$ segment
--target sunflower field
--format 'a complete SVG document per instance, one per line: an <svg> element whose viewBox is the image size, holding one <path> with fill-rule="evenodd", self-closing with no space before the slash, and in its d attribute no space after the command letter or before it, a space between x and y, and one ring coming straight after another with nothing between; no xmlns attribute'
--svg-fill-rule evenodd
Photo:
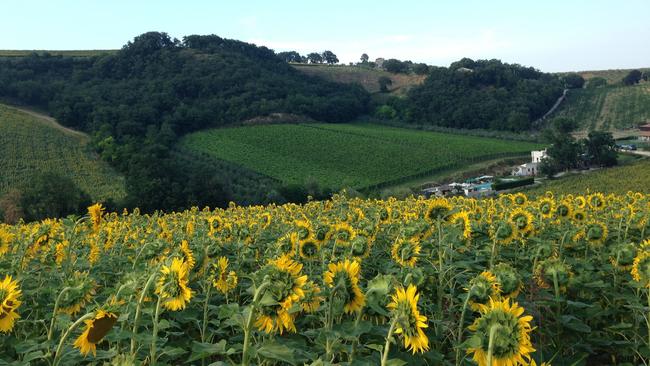
<svg viewBox="0 0 650 366"><path fill-rule="evenodd" d="M461 365L500 366L533 365L650 365L650 195L630 192L623 195L588 194L555 196L549 192L534 200L521 193L480 200L460 198L366 200L337 195L330 200L297 205L239 207L233 204L226 209L195 209L171 214L106 213L99 203L90 207L87 216L0 227L0 365L61 365L82 364L117 365Z"/></svg>

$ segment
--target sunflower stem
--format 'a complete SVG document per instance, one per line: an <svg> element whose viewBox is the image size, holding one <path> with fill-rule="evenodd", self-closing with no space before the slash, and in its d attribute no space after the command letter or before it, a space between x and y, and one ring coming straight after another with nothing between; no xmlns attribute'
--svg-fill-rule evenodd
<svg viewBox="0 0 650 366"><path fill-rule="evenodd" d="M488 350L486 364L488 366L492 366L493 364L493 358L494 340L497 329L499 326L498 324L494 324L490 327L489 336Z"/></svg>
<svg viewBox="0 0 650 366"><path fill-rule="evenodd" d="M151 365L155 365L157 361L157 339L159 324L158 325L161 308L161 296L158 296L155 312L153 324L151 347L150 355Z"/></svg>
<svg viewBox="0 0 650 366"><path fill-rule="evenodd" d="M490 270L492 270L494 265L494 260L496 256L497 241L495 237L492 241L491 255L490 258L490 267L489 265Z"/></svg>
<svg viewBox="0 0 650 366"><path fill-rule="evenodd" d="M86 314L80 318L68 328L61 338L55 352L53 361L52 365L57 366L60 360L60 356L63 345L65 341L71 332L78 326L86 320L91 318L95 316L95 312L91 312Z"/></svg>
<svg viewBox="0 0 650 366"><path fill-rule="evenodd" d="M59 305L61 299L64 294L68 291L74 288L72 287L66 287L61 290L55 301L52 317L49 329L48 328L48 333L47 340L49 341L52 339L54 326L55 325L56 315ZM82 285L76 286L80 288L81 288Z"/></svg>
<svg viewBox="0 0 650 366"><path fill-rule="evenodd" d="M248 366L249 362L250 334L252 326L255 310L260 297L263 292L270 284L269 280L265 278L265 280L260 287L256 289L245 326L244 331L244 340L242 352L242 366Z"/></svg>
<svg viewBox="0 0 650 366"><path fill-rule="evenodd" d="M140 318L141 312L141 307L147 292L149 288L158 274L157 267L154 272L148 279L143 289L137 304L136 309L135 318L134 318L132 334L130 352L132 356L135 356L136 348L136 342L135 337L137 333L138 322Z"/></svg>
<svg viewBox="0 0 650 366"><path fill-rule="evenodd" d="M381 366L385 366L387 364L389 351L390 349L390 345L392 338L393 334L395 330L398 318L396 317L392 319L389 330L387 335L386 340L384 347L383 354L382 352Z"/></svg>
<svg viewBox="0 0 650 366"><path fill-rule="evenodd" d="M456 349L455 366L459 366L461 361L460 356L460 351L461 351L460 347L462 339L463 331L464 319L468 303L472 289L470 289L467 293L466 297L464 301L460 317L458 329L457 334L456 345Z"/></svg>
<svg viewBox="0 0 650 366"><path fill-rule="evenodd" d="M212 285L208 282L207 284L206 297L204 304L203 313L203 322L201 332L201 339L202 343L205 343L206 337L205 337L207 329L208 308L210 296L211 289ZM227 302L227 293L226 295L226 304Z"/></svg>

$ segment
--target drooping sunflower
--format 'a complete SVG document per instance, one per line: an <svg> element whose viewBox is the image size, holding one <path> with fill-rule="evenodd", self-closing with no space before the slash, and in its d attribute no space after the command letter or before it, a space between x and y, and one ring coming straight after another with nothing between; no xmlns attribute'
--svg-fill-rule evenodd
<svg viewBox="0 0 650 366"><path fill-rule="evenodd" d="M472 359L480 366L487 366L490 347L490 341L492 337L492 366L510 366L529 365L531 360L530 354L535 352L530 340L532 315L522 316L525 310L516 303L511 303L510 298L500 300L490 299L488 304L479 306L480 316L468 329L474 333L470 342L473 346L467 349L468 354L473 353Z"/></svg>
<svg viewBox="0 0 650 366"><path fill-rule="evenodd" d="M330 237L334 239L337 246L348 246L351 242L356 236L356 232L352 226L346 222L340 222L331 226Z"/></svg>
<svg viewBox="0 0 650 366"><path fill-rule="evenodd" d="M517 297L519 293L523 286L521 277L517 271L510 265L506 263L500 263L494 267L493 272L496 278L500 288L502 296L511 298L513 299Z"/></svg>
<svg viewBox="0 0 650 366"><path fill-rule="evenodd" d="M566 289L572 276L571 267L556 257L552 257L538 263L536 268L534 270L534 278L539 287L544 288L553 288L556 280L560 291L566 291Z"/></svg>
<svg viewBox="0 0 650 366"><path fill-rule="evenodd" d="M605 197L602 193L598 192L599 193L594 193L589 195L587 198L587 202L589 206L592 210L599 210L603 209L606 205L606 201Z"/></svg>
<svg viewBox="0 0 650 366"><path fill-rule="evenodd" d="M489 271L484 271L469 281L469 286L464 290L468 291L468 295L469 297L468 302L472 310L477 311L480 309L479 305L483 304L487 304L490 298L499 298L501 291L500 285L495 275Z"/></svg>
<svg viewBox="0 0 650 366"><path fill-rule="evenodd" d="M496 241L497 243L506 245L511 243L517 236L518 232L517 225L511 221L498 221L493 223L490 227L489 234L491 239Z"/></svg>
<svg viewBox="0 0 650 366"><path fill-rule="evenodd" d="M301 303L302 310L307 313L313 313L317 311L323 301L323 297L321 295L321 290L319 286L312 281L308 281L305 285L304 290L305 296Z"/></svg>
<svg viewBox="0 0 650 366"><path fill-rule="evenodd" d="M587 216L584 210L582 209L575 209L577 210L573 211L571 218L575 223L583 223L587 218Z"/></svg>
<svg viewBox="0 0 650 366"><path fill-rule="evenodd" d="M573 208L572 204L568 201L567 200L563 200L558 204L555 212L558 217L564 219L572 218L573 214Z"/></svg>
<svg viewBox="0 0 650 366"><path fill-rule="evenodd" d="M650 239L643 242L633 262L631 273L633 279L638 282L645 287L650 288Z"/></svg>
<svg viewBox="0 0 650 366"><path fill-rule="evenodd" d="M359 231L356 236L353 240L350 246L350 252L354 259L360 262L369 256L374 243L375 239L374 235L371 235L364 231Z"/></svg>
<svg viewBox="0 0 650 366"><path fill-rule="evenodd" d="M399 238L392 244L391 252L392 259L399 264L404 267L415 267L421 250L421 246L417 237L409 239Z"/></svg>
<svg viewBox="0 0 650 366"><path fill-rule="evenodd" d="M435 198L429 202L426 208L425 215L425 219L430 222L434 222L437 220L446 219L450 215L452 208L451 204L449 202L446 198Z"/></svg>
<svg viewBox="0 0 650 366"><path fill-rule="evenodd" d="M637 252L636 246L632 243L622 243L624 244L619 244L613 247L609 259L614 268L620 271L628 271L632 268Z"/></svg>
<svg viewBox="0 0 650 366"><path fill-rule="evenodd" d="M308 238L308 237L312 237L314 234L311 222L307 220L298 220L294 221L294 223L295 229L298 235L298 239L300 240L304 240Z"/></svg>
<svg viewBox="0 0 650 366"><path fill-rule="evenodd" d="M160 272L155 292L163 300L162 304L167 310L176 311L184 309L192 296L192 291L188 286L189 269L188 264L181 259L174 257L170 266L163 265Z"/></svg>
<svg viewBox="0 0 650 366"><path fill-rule="evenodd" d="M105 208L99 203L97 203L93 205L88 207L88 211L91 221L93 225L93 231L96 232L100 229L99 228Z"/></svg>
<svg viewBox="0 0 650 366"><path fill-rule="evenodd" d="M213 238L214 238L217 233L221 232L225 225L224 223L224 219L220 216L213 216L209 218L208 219L208 224L209 228L208 235Z"/></svg>
<svg viewBox="0 0 650 366"><path fill-rule="evenodd" d="M518 208L513 210L509 216L509 220L516 225L518 233L525 235L533 231L534 227L532 214L524 209Z"/></svg>
<svg viewBox="0 0 650 366"><path fill-rule="evenodd" d="M555 200L546 197L541 199L538 202L538 209L543 218L550 218L552 217L554 212L555 212Z"/></svg>
<svg viewBox="0 0 650 366"><path fill-rule="evenodd" d="M14 237L15 236L7 231L3 230L2 226L0 224L0 257L1 257L6 254L9 250Z"/></svg>
<svg viewBox="0 0 650 366"><path fill-rule="evenodd" d="M58 312L74 316L90 301L95 294L96 282L89 276L88 272L83 272L75 271L71 277L66 280L66 286L69 290L64 293L60 300Z"/></svg>
<svg viewBox="0 0 650 366"><path fill-rule="evenodd" d="M584 231L585 238L590 245L597 246L601 246L607 240L608 234L608 229L606 225L602 222L596 221L592 221L585 226Z"/></svg>
<svg viewBox="0 0 650 366"><path fill-rule="evenodd" d="M585 197L583 196L578 196L574 198L574 202L575 204L578 208L583 209L587 206L587 201Z"/></svg>
<svg viewBox="0 0 650 366"><path fill-rule="evenodd" d="M462 235L463 239L470 239L472 234L472 228L470 219L468 211L461 211L454 214L449 218L449 222L462 226L463 231Z"/></svg>
<svg viewBox="0 0 650 366"><path fill-rule="evenodd" d="M343 310L348 314L362 309L365 304L365 296L361 291L358 285L361 269L359 263L355 261L346 260L342 262L328 264L328 270L324 274L324 281L327 286L331 288L335 288L335 295L343 301Z"/></svg>
<svg viewBox="0 0 650 366"><path fill-rule="evenodd" d="M304 288L308 280L307 276L301 274L302 264L292 260L289 255L284 255L274 260L269 260L268 264L260 271L269 281L263 296L273 300L274 304L262 307L255 323L258 329L270 333L275 331L281 334L286 330L296 332L294 320L297 312L289 311L294 305L300 310L301 301L305 296Z"/></svg>
<svg viewBox="0 0 650 366"><path fill-rule="evenodd" d="M309 260L315 259L317 257L320 250L320 244L313 236L309 236L299 242L299 253L301 258Z"/></svg>
<svg viewBox="0 0 650 366"><path fill-rule="evenodd" d="M226 257L223 256L218 259L217 263L213 263L212 274L212 283L214 287L218 289L221 293L226 294L232 290L237 286L238 280L237 275L235 271L228 271L229 262Z"/></svg>
<svg viewBox="0 0 650 366"><path fill-rule="evenodd" d="M513 201L515 205L520 206L524 206L527 204L528 200L528 197L523 193L519 192L515 194L514 194L512 198Z"/></svg>
<svg viewBox="0 0 650 366"><path fill-rule="evenodd" d="M15 322L20 317L17 311L21 304L21 298L22 293L16 280L13 280L11 276L7 275L0 283L0 332L7 333L12 330Z"/></svg>
<svg viewBox="0 0 650 366"><path fill-rule="evenodd" d="M180 248L182 253L183 253L185 263L188 265L188 269L190 269L190 270L194 267L196 262L192 251L187 240L182 240Z"/></svg>
<svg viewBox="0 0 650 366"><path fill-rule="evenodd" d="M395 334L401 334L404 338L404 347L412 351L414 354L418 352L424 352L429 349L429 343L428 338L424 333L423 329L428 327L427 322L427 317L419 313L418 306L419 295L417 292L417 287L410 284L406 290L401 286L395 289L395 293L390 296L392 300L387 306L396 322Z"/></svg>
<svg viewBox="0 0 650 366"><path fill-rule="evenodd" d="M91 352L96 356L96 345L101 342L101 341L112 328L117 321L118 317L114 314L103 310L98 310L93 318L84 321L86 327L84 331L74 342L74 347L79 349L80 353L85 356Z"/></svg>

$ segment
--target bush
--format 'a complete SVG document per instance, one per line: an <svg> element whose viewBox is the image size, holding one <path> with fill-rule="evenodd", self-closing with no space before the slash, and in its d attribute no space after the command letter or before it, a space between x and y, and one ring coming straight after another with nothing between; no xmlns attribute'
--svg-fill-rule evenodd
<svg viewBox="0 0 650 366"><path fill-rule="evenodd" d="M20 200L20 207L23 211L25 220L30 221L34 221L49 218L64 217L73 214L81 214L85 212L87 207L92 203L90 197L75 184L70 178L51 172L38 174L32 178L29 186L22 189Z"/></svg>
<svg viewBox="0 0 650 366"><path fill-rule="evenodd" d="M397 116L397 111L392 106L388 105L382 105L376 109L375 114L376 117L381 119L388 120L392 120L396 118Z"/></svg>
<svg viewBox="0 0 650 366"><path fill-rule="evenodd" d="M513 181L498 181L492 184L492 189L496 191L515 188L524 186L534 184L534 179L535 178L531 177L530 178L526 178Z"/></svg>
<svg viewBox="0 0 650 366"><path fill-rule="evenodd" d="M571 89L578 89L583 88L583 87L585 83L585 79L579 74L575 73L572 73L565 75L563 79L566 87L566 88Z"/></svg>

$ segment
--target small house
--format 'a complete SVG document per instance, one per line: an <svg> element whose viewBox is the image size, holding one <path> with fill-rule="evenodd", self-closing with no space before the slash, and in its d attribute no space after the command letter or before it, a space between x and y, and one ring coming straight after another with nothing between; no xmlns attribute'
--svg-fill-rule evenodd
<svg viewBox="0 0 650 366"><path fill-rule="evenodd" d="M639 139L643 141L650 141L650 123L649 123L639 127Z"/></svg>
<svg viewBox="0 0 650 366"><path fill-rule="evenodd" d="M538 151L531 151L531 162L524 164L518 166L513 169L512 174L514 176L533 176L539 174L539 165L546 157L547 159L547 154L546 150L540 150Z"/></svg>

